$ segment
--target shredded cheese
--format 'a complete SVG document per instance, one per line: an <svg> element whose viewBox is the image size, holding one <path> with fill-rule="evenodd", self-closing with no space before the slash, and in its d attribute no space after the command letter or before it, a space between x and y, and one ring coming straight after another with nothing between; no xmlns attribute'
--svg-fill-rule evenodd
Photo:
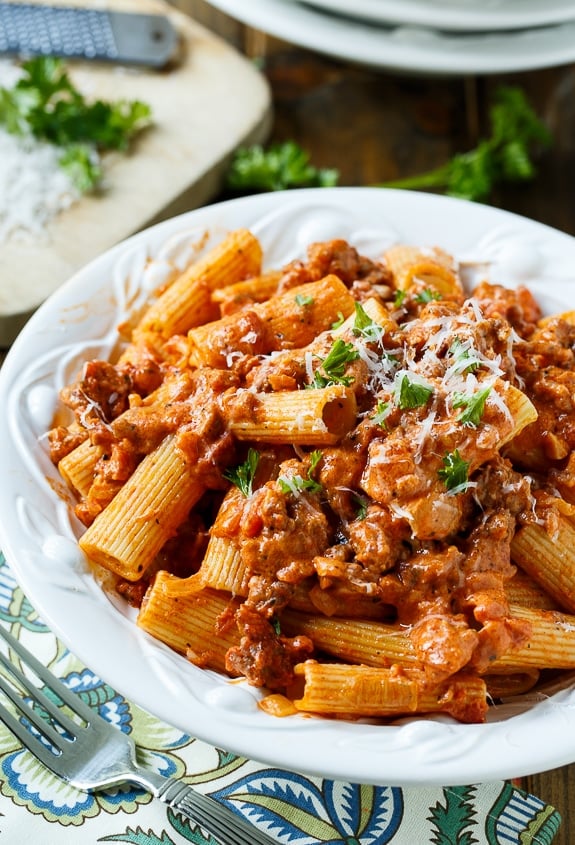
<svg viewBox="0 0 575 845"><path fill-rule="evenodd" d="M47 226L60 212L69 207L79 198L80 193L64 170L59 166L60 148L27 136L12 135L0 127L0 244L12 241L28 243L49 241ZM0 87L12 87L18 79L19 71L10 61L0 61Z"/></svg>

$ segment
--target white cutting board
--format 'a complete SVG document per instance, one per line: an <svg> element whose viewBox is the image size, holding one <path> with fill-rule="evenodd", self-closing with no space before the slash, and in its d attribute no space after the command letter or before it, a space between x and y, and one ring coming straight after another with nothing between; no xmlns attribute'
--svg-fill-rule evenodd
<svg viewBox="0 0 575 845"><path fill-rule="evenodd" d="M257 68L228 44L186 16L158 0L125 0L113 4L115 8L168 13L181 37L180 62L165 72L83 62L68 63L71 78L86 96L112 100L124 98L144 100L152 107L154 126L137 140L129 155L113 153L104 160L106 189L101 196L86 196L48 225L48 243L0 243L0 348L9 345L30 315L46 297L89 261L119 241L157 221L204 204L217 193L234 150L240 145L265 141L270 130L272 110L269 87Z"/></svg>

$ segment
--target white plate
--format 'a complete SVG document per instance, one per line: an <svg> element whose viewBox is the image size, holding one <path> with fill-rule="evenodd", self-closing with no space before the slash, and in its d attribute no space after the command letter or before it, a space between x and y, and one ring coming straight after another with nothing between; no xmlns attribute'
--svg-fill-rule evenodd
<svg viewBox="0 0 575 845"><path fill-rule="evenodd" d="M485 0L481 4L475 0L294 0L324 9L329 12L383 24L397 23L431 27L439 29L465 31L490 31L546 26L575 19L575 5L573 0L512 0Z"/></svg>
<svg viewBox="0 0 575 845"><path fill-rule="evenodd" d="M561 65L575 61L575 21L541 28L506 32L465 34L442 32L427 28L403 25L390 27L372 26L366 22L342 18L287 0L252 0L240 3L236 0L207 0L210 4L242 22L289 42L330 56L375 68L407 72L411 74L457 75L462 74L486 74L525 71Z"/></svg>
<svg viewBox="0 0 575 845"><path fill-rule="evenodd" d="M364 254L378 255L383 247L397 241L442 246L460 258L489 260L492 281L529 284L550 313L572 306L575 239L528 220L481 205L431 195L373 189L334 188L261 195L207 207L173 219L135 235L94 261L56 292L31 319L15 343L0 373L0 467L0 544L20 584L45 621L81 660L131 700L181 729L215 745L272 765L340 779L383 784L463 784L517 776L575 761L575 690L562 691L544 701L527 699L491 709L487 725L461 725L444 718L407 721L399 725L378 726L301 717L275 718L258 709L255 689L197 668L134 626L134 613L118 599L111 601L94 582L76 543L81 530L57 492L63 488L48 458L44 432L51 426L59 388L70 381L86 358L109 355L125 311L141 301L142 291L159 282L166 256L174 256L206 230L214 240L228 230L243 226L250 227L262 240L268 266L277 266L303 253L311 241L341 236L351 239Z"/></svg>

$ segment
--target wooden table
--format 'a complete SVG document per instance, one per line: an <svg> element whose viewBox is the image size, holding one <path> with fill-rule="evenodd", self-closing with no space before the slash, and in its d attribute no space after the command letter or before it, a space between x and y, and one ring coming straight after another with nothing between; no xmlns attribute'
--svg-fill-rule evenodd
<svg viewBox="0 0 575 845"><path fill-rule="evenodd" d="M268 37L238 23L199 0L171 0L177 7L195 16L197 20L223 36L249 56L259 60L272 88L275 117L271 140L294 139L310 152L314 165L339 168L341 185L364 185L418 173L443 163L454 153L470 148L487 132L487 103L499 84L520 85L553 131L554 143L552 151L539 157L537 179L530 183L499 188L490 204L530 217L575 236L575 65L541 71L480 78L426 79L375 72L324 57ZM555 806L563 815L563 825L553 845L572 845L575 841L575 815L569 813L575 792L575 764L522 779L522 786Z"/></svg>

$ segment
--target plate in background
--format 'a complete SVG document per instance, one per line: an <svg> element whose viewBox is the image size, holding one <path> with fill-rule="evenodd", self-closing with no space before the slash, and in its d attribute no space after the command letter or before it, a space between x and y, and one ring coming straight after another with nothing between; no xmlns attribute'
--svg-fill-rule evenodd
<svg viewBox="0 0 575 845"><path fill-rule="evenodd" d="M211 5L246 24L288 42L340 59L382 70L400 71L415 75L479 75L533 70L567 64L575 60L575 21L542 28L527 29L510 32L467 33L443 32L418 26L399 25L386 27L341 17L288 0L251 0L241 3L236 0L207 0Z"/></svg>

